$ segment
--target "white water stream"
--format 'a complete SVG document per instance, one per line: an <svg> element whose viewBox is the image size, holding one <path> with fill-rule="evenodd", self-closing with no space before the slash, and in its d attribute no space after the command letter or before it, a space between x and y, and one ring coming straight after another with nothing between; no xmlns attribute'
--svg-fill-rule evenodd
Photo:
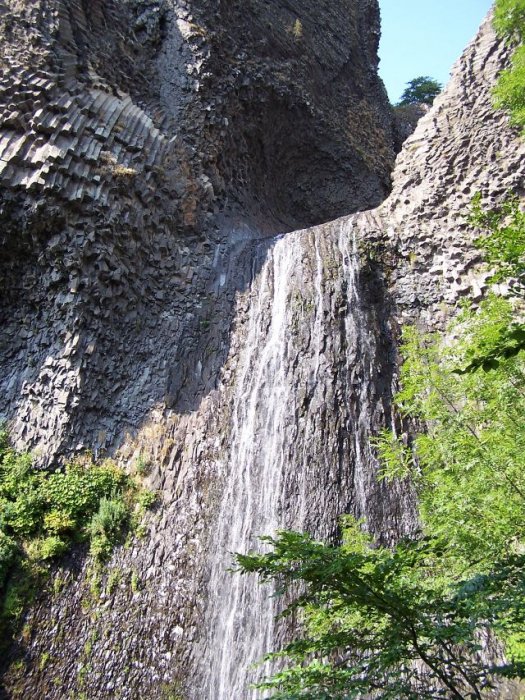
<svg viewBox="0 0 525 700"><path fill-rule="evenodd" d="M208 609L205 621L206 637L202 651L203 685L195 696L202 700L257 700L265 695L249 686L269 670L252 665L275 646L275 626L276 600L271 597L268 587L259 585L255 576L232 575L226 571L232 561L230 553L260 548L257 537L287 527L301 530L307 516L317 511L317 517L335 519L352 495L335 493L339 487L354 491L355 509L363 514L366 503L363 459L369 459L367 415L345 419L347 423L355 419L359 425L345 426L348 453L341 457L343 428L319 427L320 411L336 381L346 383L347 362L361 363L360 375L369 378L372 353L359 298L357 249L351 219L331 228L323 227L283 236L270 248L257 280L253 284L248 316L243 325L244 338L237 369L232 408L230 457L216 530L211 537L212 546ZM326 350L327 337L336 327L346 337L327 359ZM323 514L323 487L316 486L313 497L309 488L312 471L319 470L313 477L320 485L326 483L326 499L334 502ZM314 460L311 440L324 440L333 433L336 446L320 445ZM368 380L359 387L358 401L368 409ZM310 410L300 408L299 386L309 395ZM334 324L335 308L346 308L343 324ZM343 371L332 368L335 361L343 366ZM329 478L319 471L335 472ZM342 471L351 473L349 477L339 476Z"/></svg>

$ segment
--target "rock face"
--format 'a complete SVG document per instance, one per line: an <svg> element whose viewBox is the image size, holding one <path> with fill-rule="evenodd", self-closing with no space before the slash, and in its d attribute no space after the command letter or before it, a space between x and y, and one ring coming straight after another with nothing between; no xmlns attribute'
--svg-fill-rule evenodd
<svg viewBox="0 0 525 700"><path fill-rule="evenodd" d="M457 301L467 294L474 298L481 298L488 274L478 271L479 253L472 245L473 234L468 224L469 207L474 194L480 191L484 205L496 206L507 193L512 192L522 196L525 170L525 145L514 129L509 129L506 113L492 109L492 90L498 74L508 59L507 48L496 40L489 16L454 68L447 88L436 99L432 108L419 122L415 132L408 138L397 160L393 176L393 189L391 195L373 215L379 217L379 229L385 231L396 250L397 264L391 280L391 286L399 311L417 318L432 326L441 324Z"/></svg>
<svg viewBox="0 0 525 700"><path fill-rule="evenodd" d="M383 90L376 77L377 5L371 1L232 1L9 2L0 9L4 70L0 149L3 282L0 399L19 447L36 447L43 466L75 451L109 452L130 467L140 453L152 464L151 485L160 491L163 502L147 522L147 536L116 552L102 580L102 595L90 593L88 565L79 552L57 572L56 596L44 596L30 612L5 679L6 697L160 698L181 696L190 700L242 700L253 697L249 664L287 631L272 627L272 604L256 586L225 574L230 551L250 548L256 536L279 527L305 528L322 537L337 537L337 516L347 512L366 519L369 529L386 543L416 528L413 498L408 484L380 485L369 439L380 427L397 423L390 404L396 378L398 321L441 322L449 306L480 280L463 213L476 189L491 203L523 181L523 148L504 115L492 111L489 91L508 56L487 22L457 65L449 87L422 121L397 160L392 194L379 208L306 229L281 233L379 204L387 194L394 136Z"/></svg>
<svg viewBox="0 0 525 700"><path fill-rule="evenodd" d="M30 3L8 0L0 11L3 70L1 88L0 164L2 241L2 351L0 411L12 421L19 446L37 447L46 458L78 449L112 449L128 430L135 430L156 403L196 405L199 392L210 390L216 378L189 386L209 342L216 356L220 347L202 328L220 315L227 334L233 293L244 281L234 280L227 300L220 285L240 240L315 223L378 204L387 193L394 154L391 117L383 87L377 77L378 12L375 0L354 0L341 3L196 0L189 2L42 0Z"/></svg>

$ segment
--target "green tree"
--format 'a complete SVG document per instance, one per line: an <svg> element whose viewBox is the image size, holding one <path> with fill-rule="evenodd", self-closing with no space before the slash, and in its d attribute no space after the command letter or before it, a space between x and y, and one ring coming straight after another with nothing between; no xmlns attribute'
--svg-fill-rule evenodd
<svg viewBox="0 0 525 700"><path fill-rule="evenodd" d="M445 697L458 699L481 698L484 689L492 686L495 677L523 675L523 665L518 661L489 667L479 662L481 634L504 618L506 632L519 634L524 622L523 599L523 557L515 556L496 562L489 573L457 579L453 586L445 575L435 574L442 569L443 549L436 540L428 539L400 544L392 550L371 546L354 522L346 520L343 531L346 542L339 546L329 546L300 533L282 532L275 538L264 538L273 549L269 554L238 556L241 570L259 575L263 581L278 581L279 591L295 597L283 615L301 615L304 633L280 652L268 655L267 660L288 660L287 667L257 686L273 692L271 699L349 700L373 692L378 699L409 700ZM297 595L299 581L302 593Z"/></svg>
<svg viewBox="0 0 525 700"><path fill-rule="evenodd" d="M496 0L494 7L494 25L499 34L506 37L511 40L523 41L525 32L525 0Z"/></svg>
<svg viewBox="0 0 525 700"><path fill-rule="evenodd" d="M525 0L496 0L494 14L494 25L499 35L515 47L511 60L511 67L502 72L494 91L494 101L497 108L506 109L509 113L513 124L525 132L525 47L523 43L525 35Z"/></svg>
<svg viewBox="0 0 525 700"><path fill-rule="evenodd" d="M406 87L397 106L403 106L416 103L432 105L435 98L441 91L443 86L435 80L428 76L420 76L408 82Z"/></svg>

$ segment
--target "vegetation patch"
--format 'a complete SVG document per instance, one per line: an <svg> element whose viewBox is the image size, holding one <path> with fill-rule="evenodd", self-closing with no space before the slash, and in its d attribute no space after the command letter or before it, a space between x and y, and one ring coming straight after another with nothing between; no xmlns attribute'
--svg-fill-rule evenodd
<svg viewBox="0 0 525 700"><path fill-rule="evenodd" d="M141 487L140 483L128 475L111 460L95 463L89 458L80 458L53 472L35 469L30 455L18 453L10 447L7 435L4 430L0 435L0 618L5 625L16 623L49 573L52 565L76 544L87 543L96 569L108 559L115 545L121 543L127 534L139 527L143 514L155 501L155 495Z"/></svg>
<svg viewBox="0 0 525 700"><path fill-rule="evenodd" d="M511 122L525 133L525 47L523 43L525 36L525 0L496 0L494 8L494 25L499 35L511 45L514 49L511 59L511 66L501 74L494 92L495 107L507 110L510 114Z"/></svg>
<svg viewBox="0 0 525 700"><path fill-rule="evenodd" d="M444 87L441 84L429 76L420 76L409 81L396 107L405 107L409 105L420 104L432 105L434 100Z"/></svg>

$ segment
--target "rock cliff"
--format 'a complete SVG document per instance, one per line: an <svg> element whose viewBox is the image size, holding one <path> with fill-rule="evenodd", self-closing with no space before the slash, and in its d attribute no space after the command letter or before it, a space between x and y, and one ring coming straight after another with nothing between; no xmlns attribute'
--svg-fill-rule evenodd
<svg viewBox="0 0 525 700"><path fill-rule="evenodd" d="M231 266L233 255L224 252L234 229L254 231L248 238L319 222L379 203L388 192L393 152L391 117L384 90L376 75L379 23L376 3L368 0L317 3L201 0L186 2L44 0L30 4L9 0L1 8L2 58L0 156L2 255L0 274L5 291L2 306L2 412L13 420L19 445L37 447L47 456L90 447L99 450L115 446L128 429L136 429L157 401L195 403L197 388L187 386L182 399L179 390L195 370L209 339L201 327L217 316L217 265Z"/></svg>
<svg viewBox="0 0 525 700"><path fill-rule="evenodd" d="M152 463L151 483L163 500L147 522L147 535L116 552L106 572L118 572L118 584L95 599L90 592L86 562L79 551L60 569L56 596L44 595L30 612L4 681L6 697L165 698L221 700L252 698L250 662L287 631L272 627L273 605L255 589L226 575L230 551L250 547L258 534L283 526L309 529L319 536L336 537L336 518L346 511L363 518L385 543L417 527L410 486L380 484L368 437L396 420L390 405L397 369L397 326L406 318L428 324L440 323L458 298L472 288L484 290L464 213L475 190L491 203L523 183L523 147L503 114L492 111L489 91L508 57L487 21L457 64L449 86L409 139L395 164L392 195L388 195L395 136L391 114L377 74L378 9L374 0L259 2L115 0L93 2L42 0L31 4L10 0L0 7L3 61L0 143L2 261L1 407L19 447L36 448L40 465L52 467L62 457L89 449L97 456L109 453L131 466L140 453Z"/></svg>

